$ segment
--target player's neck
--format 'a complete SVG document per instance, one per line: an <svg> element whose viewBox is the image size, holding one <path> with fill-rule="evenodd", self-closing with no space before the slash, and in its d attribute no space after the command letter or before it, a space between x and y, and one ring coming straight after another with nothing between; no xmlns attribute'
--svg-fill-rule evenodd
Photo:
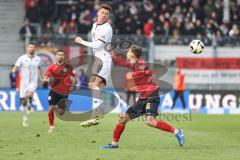
<svg viewBox="0 0 240 160"><path fill-rule="evenodd" d="M56 62L57 65L61 65L64 64L64 61L61 62L57 61Z"/></svg>
<svg viewBox="0 0 240 160"><path fill-rule="evenodd" d="M34 56L34 54L27 53L27 55L29 58L33 58Z"/></svg>
<svg viewBox="0 0 240 160"><path fill-rule="evenodd" d="M102 25L108 22L108 20L104 22L100 22L98 20L96 24L98 25Z"/></svg>

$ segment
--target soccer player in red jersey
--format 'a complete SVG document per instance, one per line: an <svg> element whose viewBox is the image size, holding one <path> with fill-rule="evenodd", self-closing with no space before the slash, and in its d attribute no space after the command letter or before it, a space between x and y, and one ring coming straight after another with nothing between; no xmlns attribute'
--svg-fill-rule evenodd
<svg viewBox="0 0 240 160"><path fill-rule="evenodd" d="M155 119L158 114L158 107L160 102L159 93L160 86L156 82L156 77L153 70L149 69L148 67L141 58L142 52L142 48L136 45L132 45L129 50L127 56L127 60L123 58L123 57L119 55L113 54L112 55L113 62L117 64L129 68L133 73L133 77L135 84L134 90L140 93L139 99L133 106L129 107L126 113L120 114L120 118L117 122L114 130L112 139L112 143L100 148L118 148L118 144L120 137L124 130L127 122L140 116L145 115L147 125L164 131L169 132L175 135L177 139L180 146L184 145L184 137L182 129L177 129L169 124L161 120Z"/></svg>
<svg viewBox="0 0 240 160"><path fill-rule="evenodd" d="M56 63L55 63L48 67L43 80L49 82L50 88L48 99L49 107L48 116L50 128L49 128L48 132L53 132L54 128L54 106L58 104L58 107L63 107L62 110L58 110L60 115L64 113L64 105L66 105L67 101L68 95L70 92L76 81L75 82L75 77L73 71L73 66L65 61L64 51L60 50L59 49L56 53Z"/></svg>

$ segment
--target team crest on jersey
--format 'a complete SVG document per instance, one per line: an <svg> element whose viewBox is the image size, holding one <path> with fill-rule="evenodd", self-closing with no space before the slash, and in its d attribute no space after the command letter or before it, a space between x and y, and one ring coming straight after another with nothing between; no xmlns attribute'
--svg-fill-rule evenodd
<svg viewBox="0 0 240 160"><path fill-rule="evenodd" d="M65 73L69 70L67 68L63 68L63 72Z"/></svg>

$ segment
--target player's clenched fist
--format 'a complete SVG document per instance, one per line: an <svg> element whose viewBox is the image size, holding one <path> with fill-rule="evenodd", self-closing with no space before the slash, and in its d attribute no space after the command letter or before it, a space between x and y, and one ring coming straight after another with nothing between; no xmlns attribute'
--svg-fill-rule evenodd
<svg viewBox="0 0 240 160"><path fill-rule="evenodd" d="M75 40L75 42L81 44L83 40L81 37L76 37Z"/></svg>

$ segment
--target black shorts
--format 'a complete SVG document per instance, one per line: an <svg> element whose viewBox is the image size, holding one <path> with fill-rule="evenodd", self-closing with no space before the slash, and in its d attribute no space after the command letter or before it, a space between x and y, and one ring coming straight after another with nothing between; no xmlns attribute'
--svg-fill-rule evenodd
<svg viewBox="0 0 240 160"><path fill-rule="evenodd" d="M51 90L49 92L48 101L49 105L55 105L62 100L65 99L67 100L68 96L69 95L63 95L55 92Z"/></svg>
<svg viewBox="0 0 240 160"><path fill-rule="evenodd" d="M154 117L158 116L158 107L160 103L159 90L155 91L149 98L145 99L140 99L132 106L127 109L126 113L129 115L130 119L134 119L143 115L150 116L154 116Z"/></svg>

